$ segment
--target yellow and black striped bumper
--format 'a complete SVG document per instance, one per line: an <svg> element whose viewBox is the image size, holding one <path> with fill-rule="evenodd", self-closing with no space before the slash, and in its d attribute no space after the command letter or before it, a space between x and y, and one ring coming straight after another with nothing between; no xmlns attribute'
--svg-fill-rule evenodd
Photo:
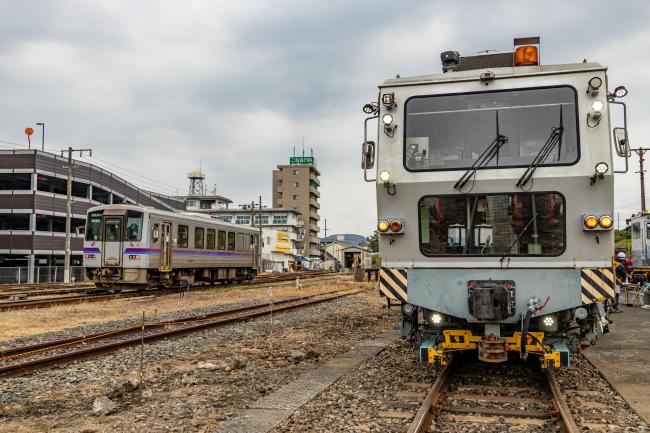
<svg viewBox="0 0 650 433"><path fill-rule="evenodd" d="M583 304L588 304L614 297L615 295L615 279L613 270L610 268L594 268L590 269L581 269L581 295Z"/></svg>
<svg viewBox="0 0 650 433"><path fill-rule="evenodd" d="M381 295L393 300L408 303L407 276L407 271L403 269L381 268L379 275L379 288Z"/></svg>

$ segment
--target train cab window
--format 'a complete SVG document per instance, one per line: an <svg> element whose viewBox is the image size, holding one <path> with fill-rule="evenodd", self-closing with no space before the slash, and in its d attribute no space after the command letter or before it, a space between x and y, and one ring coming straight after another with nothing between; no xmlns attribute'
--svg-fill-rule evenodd
<svg viewBox="0 0 650 433"><path fill-rule="evenodd" d="M188 226L184 225L178 225L177 244L179 248L188 248L189 230Z"/></svg>
<svg viewBox="0 0 650 433"><path fill-rule="evenodd" d="M93 212L88 215L86 228L86 232L85 241L101 241L101 231L102 215L102 211L98 212Z"/></svg>
<svg viewBox="0 0 650 433"><path fill-rule="evenodd" d="M547 193L511 193L476 195L454 195L424 196L419 203L419 218L420 250L426 256L444 256L463 255L486 256L558 256L564 252L566 240L565 207L564 197L555 191Z"/></svg>
<svg viewBox="0 0 650 433"><path fill-rule="evenodd" d="M203 249L204 247L204 228L196 227L195 226L194 233L194 248Z"/></svg>
<svg viewBox="0 0 650 433"><path fill-rule="evenodd" d="M141 212L129 210L127 212L126 239L129 241L137 242L141 241L142 234L143 218L143 213Z"/></svg>
<svg viewBox="0 0 650 433"><path fill-rule="evenodd" d="M236 250L235 249L235 233L233 232L229 232L227 236L227 250L232 251Z"/></svg>
<svg viewBox="0 0 650 433"><path fill-rule="evenodd" d="M528 166L539 154L554 130L561 128L562 134L560 140L542 165L571 165L579 160L579 140L577 118L577 98L575 89L568 86L442 95L420 96L407 100L404 148L404 166L411 171L458 170L470 168L499 135L507 140L499 149L497 156L488 162L483 168Z"/></svg>
<svg viewBox="0 0 650 433"><path fill-rule="evenodd" d="M226 250L226 232L222 230L219 230L218 232L217 245L217 249L220 250Z"/></svg>
<svg viewBox="0 0 650 433"><path fill-rule="evenodd" d="M216 231L213 229L207 229L206 244L206 248L214 250L216 245L215 240L216 242Z"/></svg>

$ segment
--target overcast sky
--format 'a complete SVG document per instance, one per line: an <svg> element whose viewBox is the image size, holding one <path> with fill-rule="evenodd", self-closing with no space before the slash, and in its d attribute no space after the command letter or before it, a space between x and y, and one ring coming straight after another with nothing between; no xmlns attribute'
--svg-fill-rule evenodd
<svg viewBox="0 0 650 433"><path fill-rule="evenodd" d="M513 36L541 35L543 64L597 61L609 66L610 89L624 83L630 92L628 98L630 140L633 146L650 146L650 83L650 2L636 1L543 2L381 1L160 1L0 1L0 141L26 143L24 129L30 125L37 131L32 139L40 145L40 129L35 122L46 122L46 148L58 151L65 146L91 147L97 163L111 169L142 187L165 193L187 192L187 172L202 165L210 188L240 204L261 196L270 206L271 172L277 164L286 163L294 147L301 153L303 137L307 152L313 148L321 173L321 218L328 219L328 231L367 234L375 228L374 186L364 183L359 165L363 115L361 106L376 97L376 86L386 78L440 72L439 52L452 49L466 54L486 49L511 50ZM617 177L617 209L623 217L639 208L638 174Z"/></svg>

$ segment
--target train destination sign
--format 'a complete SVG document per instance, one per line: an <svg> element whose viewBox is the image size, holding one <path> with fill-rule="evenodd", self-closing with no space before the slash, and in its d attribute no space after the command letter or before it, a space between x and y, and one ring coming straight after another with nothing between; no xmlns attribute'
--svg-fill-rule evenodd
<svg viewBox="0 0 650 433"><path fill-rule="evenodd" d="M314 157L307 157L301 156L303 157L290 157L290 165L293 165L314 164Z"/></svg>

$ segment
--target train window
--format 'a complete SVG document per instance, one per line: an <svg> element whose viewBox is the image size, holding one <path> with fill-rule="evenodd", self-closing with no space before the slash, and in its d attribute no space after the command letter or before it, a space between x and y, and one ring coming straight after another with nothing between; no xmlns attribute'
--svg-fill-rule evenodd
<svg viewBox="0 0 650 433"><path fill-rule="evenodd" d="M204 228L196 227L195 226L194 233L194 248L203 249L204 247Z"/></svg>
<svg viewBox="0 0 650 433"><path fill-rule="evenodd" d="M189 230L188 226L184 225L178 225L178 227L177 244L179 248L188 248Z"/></svg>
<svg viewBox="0 0 650 433"><path fill-rule="evenodd" d="M244 234L242 233L237 233L236 246L236 250L239 251L244 251Z"/></svg>
<svg viewBox="0 0 650 433"><path fill-rule="evenodd" d="M158 224L154 224L152 230L152 242L154 243L158 243L160 236L160 225Z"/></svg>
<svg viewBox="0 0 650 433"><path fill-rule="evenodd" d="M143 220L143 213L141 212L129 210L127 213L126 236L126 240L136 242L141 241Z"/></svg>
<svg viewBox="0 0 650 433"><path fill-rule="evenodd" d="M566 237L565 220L565 204L563 196L555 191L546 193L511 193L476 195L456 195L424 196L419 203L419 228L421 252L427 256L463 255L502 256L556 256L562 254L565 248Z"/></svg>
<svg viewBox="0 0 650 433"><path fill-rule="evenodd" d="M226 232L224 231L220 230L218 231L217 248L219 250L226 250Z"/></svg>
<svg viewBox="0 0 650 433"><path fill-rule="evenodd" d="M227 236L227 241L228 239L227 246L227 250L232 251L236 250L235 249L235 233L233 232L229 232Z"/></svg>
<svg viewBox="0 0 650 433"><path fill-rule="evenodd" d="M101 233L102 211L97 212L93 212L88 215L86 229L86 234L85 239L88 241L98 241L102 240Z"/></svg>
<svg viewBox="0 0 650 433"><path fill-rule="evenodd" d="M632 237L636 239L641 237L640 228L640 223L638 222L636 222L632 224Z"/></svg>
<svg viewBox="0 0 650 433"><path fill-rule="evenodd" d="M216 237L216 231L213 229L207 229L206 244L206 248L209 249L215 249L216 243L215 245Z"/></svg>
<svg viewBox="0 0 650 433"><path fill-rule="evenodd" d="M560 144L556 146L543 165L569 165L578 161L579 157L576 92L570 86L526 89L417 97L409 99L406 104L404 165L410 171L452 170L469 169L497 137L497 121L498 133L507 138L507 142L502 145L497 155L484 168L527 166L534 160L549 138L554 128L563 127Z"/></svg>

